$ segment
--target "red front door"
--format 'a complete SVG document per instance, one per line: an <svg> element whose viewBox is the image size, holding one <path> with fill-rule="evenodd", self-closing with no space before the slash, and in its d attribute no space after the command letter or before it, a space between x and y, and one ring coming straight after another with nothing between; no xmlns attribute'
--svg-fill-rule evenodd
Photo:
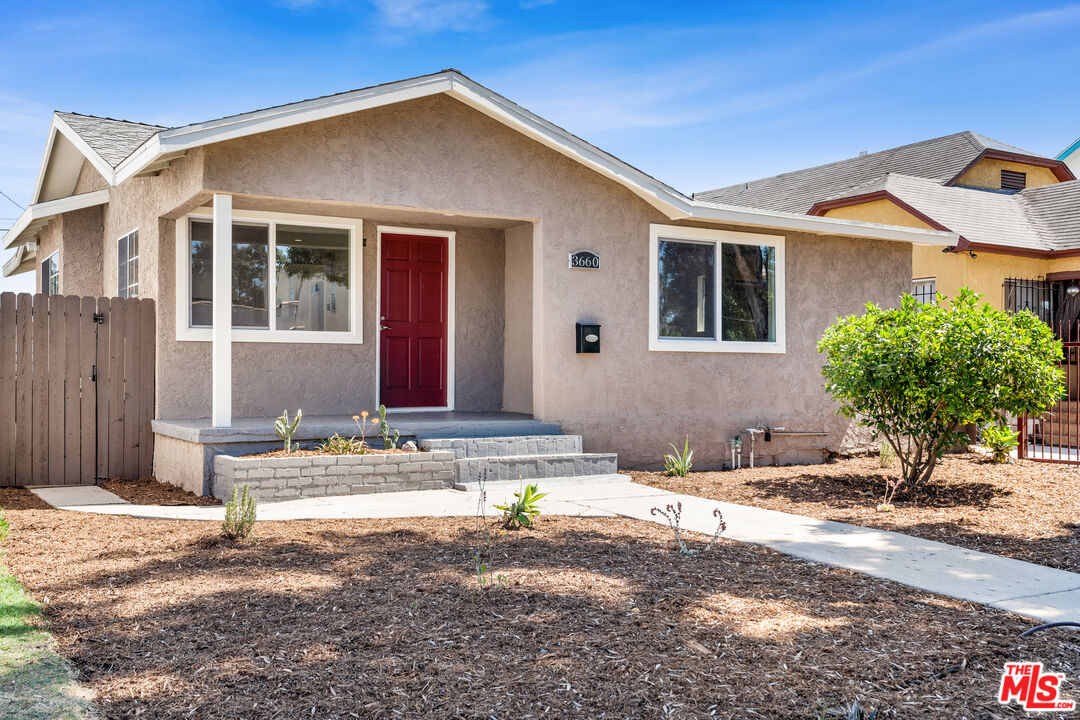
<svg viewBox="0 0 1080 720"><path fill-rule="evenodd" d="M445 407L447 403L447 371L448 241L446 237L400 234L382 234L381 239L381 402L388 407Z"/></svg>

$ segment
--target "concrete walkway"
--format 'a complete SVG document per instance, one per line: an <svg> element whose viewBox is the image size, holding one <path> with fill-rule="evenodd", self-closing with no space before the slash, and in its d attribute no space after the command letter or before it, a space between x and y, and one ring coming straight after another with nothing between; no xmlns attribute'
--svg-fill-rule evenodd
<svg viewBox="0 0 1080 720"><path fill-rule="evenodd" d="M713 509L720 507L728 526L726 538L762 545L799 558L845 568L939 594L1000 608L1043 621L1080 620L1080 574L1077 574L901 534L682 495L626 481L595 485L552 483L542 504L545 514L579 516L623 516L663 524L665 519L651 516L651 508L683 502L682 527L711 536L716 526ZM476 511L479 493L447 490L309 499L259 505L259 520L472 516ZM51 488L53 500L37 491L46 501L65 509L153 518L222 521L223 507L147 506L127 504L75 504L76 499L55 496L63 488ZM516 488L501 487L488 490L488 506L505 501Z"/></svg>

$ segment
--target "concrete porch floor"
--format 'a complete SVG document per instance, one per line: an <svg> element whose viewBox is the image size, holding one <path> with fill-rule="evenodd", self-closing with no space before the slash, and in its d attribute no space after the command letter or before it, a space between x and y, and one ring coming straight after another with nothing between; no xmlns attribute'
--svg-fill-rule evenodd
<svg viewBox="0 0 1080 720"><path fill-rule="evenodd" d="M449 411L415 412L388 410L387 421L391 428L399 430L402 440L421 438L452 438L476 436L504 436L559 434L561 430L559 424L542 422L526 414L502 412L463 412ZM210 418L154 420L152 426L154 433L189 442L204 444L276 442L281 440L274 431L274 417L234 418L232 425L224 428L214 427ZM347 415L335 416L304 416L294 437L295 441L324 439L336 433L350 437L358 434L357 424ZM368 435L378 437L377 429Z"/></svg>

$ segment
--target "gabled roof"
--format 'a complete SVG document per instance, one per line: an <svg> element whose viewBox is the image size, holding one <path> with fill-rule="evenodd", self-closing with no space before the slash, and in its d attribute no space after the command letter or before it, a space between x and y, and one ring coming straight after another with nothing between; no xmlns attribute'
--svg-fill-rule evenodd
<svg viewBox="0 0 1080 720"><path fill-rule="evenodd" d="M957 178L978 159L985 156L1020 156L1039 159L1057 166L1062 163L970 131L966 131L818 166L695 194L694 199L791 212L808 212L813 205L823 200L854 194L857 189L890 173L934 180L940 183L949 183ZM1073 179L1070 173L1062 179Z"/></svg>
<svg viewBox="0 0 1080 720"><path fill-rule="evenodd" d="M166 127L67 112L57 112L56 116L68 125L95 152L113 168L154 135Z"/></svg>
<svg viewBox="0 0 1080 720"><path fill-rule="evenodd" d="M880 199L889 200L932 227L958 233L963 240L958 247L989 246L1018 250L1025 254L1043 254L1080 249L1080 180L1026 189L1019 194L958 186L946 186L935 180L895 174L889 174L853 189L850 194L816 203L809 213L817 215L838 207L854 205Z"/></svg>
<svg viewBox="0 0 1080 720"><path fill-rule="evenodd" d="M830 218L809 217L802 213L738 206L706 200L695 200L483 86L453 69L432 74L173 128L167 128L69 113L56 113L34 196L35 204L71 193L81 164L71 161L72 147L84 156L111 186L136 176L155 173L193 148L433 95L445 94L626 187L671 219L698 219L770 228L948 246L957 240L954 234ZM2 242L8 247L25 240L8 233ZM46 184L50 192L41 194Z"/></svg>

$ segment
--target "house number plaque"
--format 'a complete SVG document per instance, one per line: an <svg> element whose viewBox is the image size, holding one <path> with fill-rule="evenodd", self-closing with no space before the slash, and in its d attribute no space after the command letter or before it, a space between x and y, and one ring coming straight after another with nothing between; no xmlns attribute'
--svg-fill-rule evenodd
<svg viewBox="0 0 1080 720"><path fill-rule="evenodd" d="M600 257L597 253L583 249L569 253L569 269L600 270Z"/></svg>

